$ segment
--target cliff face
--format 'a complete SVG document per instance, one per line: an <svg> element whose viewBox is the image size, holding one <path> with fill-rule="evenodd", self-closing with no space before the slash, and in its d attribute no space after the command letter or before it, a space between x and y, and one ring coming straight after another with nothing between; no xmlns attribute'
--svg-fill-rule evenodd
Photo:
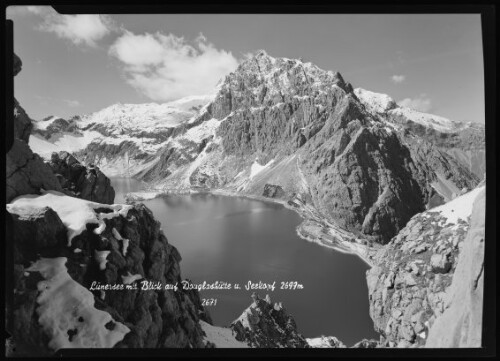
<svg viewBox="0 0 500 361"><path fill-rule="evenodd" d="M466 236L450 288L446 291L443 314L437 319L430 329L428 338L425 347L436 348L481 347L484 279L484 248L485 226L485 207L486 193L484 189L476 198L473 206L469 231Z"/></svg>
<svg viewBox="0 0 500 361"><path fill-rule="evenodd" d="M380 250L374 258L375 265L367 273L370 307L370 314L374 322L375 329L383 336L385 345L403 347L428 345L433 325L443 317L443 313L450 303L447 299L450 285L467 285L470 289L469 293L477 299L482 297L482 291L470 282L473 277L481 275L482 264L480 229L480 218L484 223L484 204L480 204L484 196L484 187L479 187L441 206L414 216L397 236L392 239L390 243ZM456 313L447 317L462 320L468 317L468 311L455 309ZM476 260L478 269L472 270L459 263L470 263L471 256ZM445 330L441 327L441 337L448 339L453 333L451 329ZM471 249L469 237L476 237L476 249ZM479 305L481 301L470 301L469 305ZM439 322L446 325L446 318ZM472 221L468 221L472 213ZM476 198L474 209L472 205ZM462 288L461 293L467 293Z"/></svg>
<svg viewBox="0 0 500 361"><path fill-rule="evenodd" d="M30 134L32 127L32 121L18 102L14 98L14 142L11 148L6 155L6 201L9 202L16 197L23 194L28 194L39 193L41 189L50 190L62 190L57 179L52 172L50 168L37 154L33 153L28 145ZM14 54L14 75L16 75L21 71L22 63L18 56Z"/></svg>
<svg viewBox="0 0 500 361"><path fill-rule="evenodd" d="M55 153L49 166L26 144L29 139L30 120L26 113L16 110L15 122L24 124L16 128L14 145L7 155L7 194L6 241L13 244L13 296L7 299L7 329L16 348L14 355L51 355L60 348L77 347L205 347L206 343L200 320L211 323L210 317L203 308L197 291L178 289L141 290L140 281L173 285L181 283L180 263L181 258L176 248L170 245L150 210L141 204L133 206L103 204L113 203L114 192L107 177L94 167L85 167L67 153ZM92 282L103 285L119 285L112 289L93 289ZM137 285L137 289L124 290L119 287Z"/></svg>

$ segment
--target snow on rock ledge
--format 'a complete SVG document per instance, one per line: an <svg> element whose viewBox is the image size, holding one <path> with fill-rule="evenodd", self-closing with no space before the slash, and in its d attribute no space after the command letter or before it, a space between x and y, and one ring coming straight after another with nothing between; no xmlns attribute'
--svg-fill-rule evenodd
<svg viewBox="0 0 500 361"><path fill-rule="evenodd" d="M110 348L123 339L130 329L121 323L114 320L109 313L94 308L94 297L91 292L71 278L65 266L67 260L64 256L52 259L42 258L26 270L30 272L39 272L44 279L38 283L38 290L41 292L37 299L39 306L37 310L39 317L39 322L50 337L49 347L56 351L61 348Z"/></svg>
<svg viewBox="0 0 500 361"><path fill-rule="evenodd" d="M475 189L459 197L458 197L447 203L438 207L432 209L431 212L439 212L441 216L446 217L446 223L456 224L460 218L465 221L470 217L472 213L473 203L476 197L484 190L485 190L485 186L475 188Z"/></svg>
<svg viewBox="0 0 500 361"><path fill-rule="evenodd" d="M216 348L247 348L249 347L246 343L236 340L235 336L232 330L228 328L213 326L203 321L199 321L201 326L206 335L205 341L210 342L214 344Z"/></svg>
<svg viewBox="0 0 500 361"><path fill-rule="evenodd" d="M169 244L150 210L142 204L133 205L126 214L114 215L113 206L93 204L85 200L91 211L106 212L100 213L104 226L101 232L97 232L93 223L73 239L71 247L67 246L68 230L56 211L39 203L40 208L30 209L29 202L24 203L27 209L22 209L18 203L15 210L19 213L8 213L7 232L15 246L13 283L14 293L14 302L7 311L14 316L7 327L17 347L28 355L53 355L55 347L49 344L55 336L44 328L37 313L40 304L37 300L40 292L46 284L53 293L50 301L61 306L69 292L55 292L54 281L46 281L52 277L46 277L34 271L41 268L40 257L44 259L64 258L66 272L74 282L91 292L96 308L109 314L115 321L124 324L130 331L113 346L136 348L205 347L203 332L199 323L200 319L211 322L210 317L202 305L197 291L152 290L148 291L107 288L103 289L100 285L120 285L124 287L142 278L163 284L174 284L182 282L179 263L181 258L176 248ZM122 244L116 235L129 240L128 251L124 254ZM75 337L80 331L69 323L70 334ZM75 199L65 196L59 196L67 201ZM89 302L83 293L84 305ZM62 343L58 340L57 347L65 347ZM114 325L106 322L108 329ZM33 262L36 266L28 267Z"/></svg>
<svg viewBox="0 0 500 361"><path fill-rule="evenodd" d="M7 209L10 213L14 213L20 215L32 212L35 210L50 207L57 213L68 230L68 246L71 246L71 240L85 230L88 223L93 223L99 226L93 231L97 234L102 233L106 226L103 220L115 217L119 215L126 217L128 211L134 206L116 204L110 205L106 205L68 196L56 191L49 191L41 195L27 195L21 196L15 199L9 204L7 204ZM111 213L97 213L96 209L108 209Z"/></svg>
<svg viewBox="0 0 500 361"><path fill-rule="evenodd" d="M320 336L322 337L312 338L306 338L307 343L313 348L346 348L346 346L339 340L335 337L331 336Z"/></svg>

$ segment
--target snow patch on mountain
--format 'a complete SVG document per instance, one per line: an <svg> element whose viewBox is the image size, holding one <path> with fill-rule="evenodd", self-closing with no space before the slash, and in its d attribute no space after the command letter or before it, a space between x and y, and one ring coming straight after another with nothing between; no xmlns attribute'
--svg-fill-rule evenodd
<svg viewBox="0 0 500 361"><path fill-rule="evenodd" d="M79 122L83 127L88 126L94 126L100 124L111 130L110 133L117 136L121 135L125 132L157 131L162 129L175 127L190 120L197 114L200 108L212 100L212 96L192 96L167 103L159 104L155 103L137 104L124 104L118 103L94 113L82 117Z"/></svg>
<svg viewBox="0 0 500 361"><path fill-rule="evenodd" d="M312 338L306 338L306 340L310 347L315 348L346 348L346 346L339 340L335 337L331 336L320 336L322 337Z"/></svg>
<svg viewBox="0 0 500 361"><path fill-rule="evenodd" d="M19 215L28 214L46 207L52 208L58 215L68 231L68 246L71 246L71 240L85 230L88 223L98 224L98 227L94 231L97 235L103 232L106 226L104 219L112 218L121 215L125 217L129 210L134 206L116 204L110 205L102 204L68 196L62 193L55 191L48 191L41 195L24 195L16 198L10 203L6 205L8 211ZM107 208L113 212L108 213L96 213L97 208Z"/></svg>
<svg viewBox="0 0 500 361"><path fill-rule="evenodd" d="M86 131L79 133L71 133L65 132L54 136L48 140L38 134L31 134L29 141L29 145L31 149L45 159L50 159L51 154L54 152L64 151L73 152L79 151L86 148L91 143L97 139L103 138L102 134L96 131Z"/></svg>
<svg viewBox="0 0 500 361"><path fill-rule="evenodd" d="M438 212L446 218L446 224L457 224L459 219L466 221L470 216L472 212L472 207L475 199L479 193L485 189L485 185L481 187L478 187L471 191L465 194L460 196L445 204L438 207L432 209L431 212Z"/></svg>
<svg viewBox="0 0 500 361"><path fill-rule="evenodd" d="M249 179L250 179L254 178L257 174L261 172L265 169L272 165L274 161L274 159L263 165L259 164L257 160L252 164Z"/></svg>
<svg viewBox="0 0 500 361"><path fill-rule="evenodd" d="M456 132L464 129L473 126L473 122L464 122L454 121L444 117L422 112L406 107L401 106L395 102L393 98L386 94L374 92L361 88L357 88L353 91L364 106L366 107L369 112L375 115L380 115L387 120L394 118L401 118L417 123L426 127L431 128L444 133Z"/></svg>
<svg viewBox="0 0 500 361"><path fill-rule="evenodd" d="M37 299L38 307L39 322L50 338L49 345L54 351L63 348L110 348L123 339L130 329L121 323L115 321L110 314L94 307L94 296L90 291L72 279L65 265L68 258L60 257L58 258L42 258L26 270L30 272L39 272L45 280L39 281L37 286L40 293ZM112 329L105 327L110 323L114 325Z"/></svg>
<svg viewBox="0 0 500 361"><path fill-rule="evenodd" d="M198 143L204 139L210 136L216 136L215 132L220 125L221 121L211 117L211 119L202 123L198 126L190 128L185 134L177 139L184 139Z"/></svg>
<svg viewBox="0 0 500 361"><path fill-rule="evenodd" d="M355 94L362 103L371 110L375 111L377 113L383 113L395 108L399 105L387 94L373 92L362 88L357 88L353 90Z"/></svg>
<svg viewBox="0 0 500 361"><path fill-rule="evenodd" d="M444 117L418 111L409 108L403 107L399 107L389 111L390 114L398 116L402 116L409 120L427 127L432 128L443 133L454 132L458 131L464 128L464 123L460 122L453 121L449 119Z"/></svg>
<svg viewBox="0 0 500 361"><path fill-rule="evenodd" d="M233 334L233 331L229 328L213 326L201 320L200 321L200 325L205 333L206 334L205 341L208 341L214 344L218 348L250 348L246 343L238 341Z"/></svg>
<svg viewBox="0 0 500 361"><path fill-rule="evenodd" d="M55 122L54 121L61 118L57 116L51 116L42 120L36 121L33 122L34 129L45 130L51 125Z"/></svg>

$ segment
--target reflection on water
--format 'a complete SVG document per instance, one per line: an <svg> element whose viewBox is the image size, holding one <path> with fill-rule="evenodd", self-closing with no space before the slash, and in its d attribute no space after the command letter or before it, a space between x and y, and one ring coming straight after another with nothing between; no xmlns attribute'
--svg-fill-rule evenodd
<svg viewBox="0 0 500 361"><path fill-rule="evenodd" d="M246 199L205 194L168 196L143 202L149 207L160 222L169 242L177 247L182 257L181 265L182 276L196 283L217 281L236 282L244 286L249 280L270 283L276 281L277 290L270 292L271 298L281 302L296 320L299 330L307 337L326 335L336 336L348 345L365 338L378 338L368 312L368 298L365 274L367 266L355 256L345 254L299 239L294 228L302 221L296 213L277 204ZM203 291L200 296L207 298L218 298L217 306L208 308L216 324L227 326L250 304L252 291L243 290L237 291ZM140 190L140 183L133 180L112 179L117 195ZM296 281L304 285L304 290L278 290L280 281Z"/></svg>

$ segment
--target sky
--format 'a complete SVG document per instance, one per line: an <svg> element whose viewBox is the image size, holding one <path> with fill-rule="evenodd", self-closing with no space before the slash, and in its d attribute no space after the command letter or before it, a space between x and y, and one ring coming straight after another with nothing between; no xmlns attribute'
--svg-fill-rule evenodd
<svg viewBox="0 0 500 361"><path fill-rule="evenodd" d="M263 49L273 57L301 58L326 70L339 71L353 86L388 94L400 104L455 120L484 123L484 79L480 14L282 14L223 14L67 15L58 14L50 7L12 6L7 9L7 18L14 20L14 51L23 61L22 71L15 78L15 96L32 118L39 119L52 115L66 117L91 113L116 103L168 102L185 96L207 94L249 54Z"/></svg>

